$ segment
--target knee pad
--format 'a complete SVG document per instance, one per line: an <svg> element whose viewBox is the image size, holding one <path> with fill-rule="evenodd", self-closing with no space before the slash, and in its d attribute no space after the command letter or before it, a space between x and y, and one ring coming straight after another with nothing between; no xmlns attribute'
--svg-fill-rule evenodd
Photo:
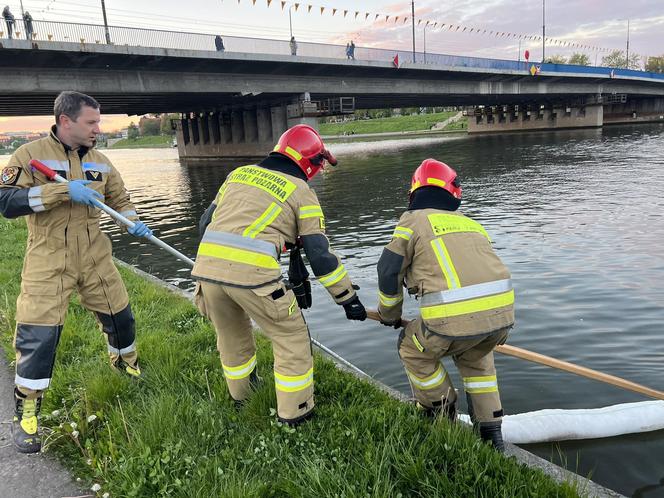
<svg viewBox="0 0 664 498"><path fill-rule="evenodd" d="M44 390L49 386L54 364L57 347L62 329L62 325L44 326L18 323L16 329L15 347L17 355L15 384L20 387L22 392L32 392Z"/></svg>
<svg viewBox="0 0 664 498"><path fill-rule="evenodd" d="M108 314L96 312L97 317L101 325L103 331L108 337L109 346L118 350L123 350L133 345L135 340L135 320L129 304L123 310L115 314Z"/></svg>

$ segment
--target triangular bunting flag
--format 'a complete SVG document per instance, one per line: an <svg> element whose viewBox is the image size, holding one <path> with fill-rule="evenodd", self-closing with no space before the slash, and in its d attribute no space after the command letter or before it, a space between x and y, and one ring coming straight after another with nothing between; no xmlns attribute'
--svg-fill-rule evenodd
<svg viewBox="0 0 664 498"><path fill-rule="evenodd" d="M398 54L396 54L393 59L393 64L395 68L399 68L399 58Z"/></svg>

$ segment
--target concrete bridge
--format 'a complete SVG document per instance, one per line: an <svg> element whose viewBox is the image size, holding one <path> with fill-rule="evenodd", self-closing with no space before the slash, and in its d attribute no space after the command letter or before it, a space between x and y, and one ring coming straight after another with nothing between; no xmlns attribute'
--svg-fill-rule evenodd
<svg viewBox="0 0 664 498"><path fill-rule="evenodd" d="M48 27L33 35L31 40L0 40L0 64L4 90L0 96L0 116L51 114L54 96L63 89L79 90L97 97L105 113L141 114L159 112L179 112L183 118L176 123L180 156L186 159L251 156L264 153L287 127L299 122L316 123L319 116L340 114L363 108L460 105L470 106L469 132L600 126L607 121L616 122L664 119L664 75L621 69L531 63L430 54L417 54L414 63L410 52L356 48L356 60L346 60L340 46L299 43L298 56L291 55L286 41L225 37L226 52L215 52L213 35L176 33L120 28L111 37L121 43L103 44L104 32L93 32L89 38L46 34ZM75 27L104 28L90 25L70 25ZM396 54L401 62L397 68L393 61ZM164 32L177 38L164 38Z"/></svg>

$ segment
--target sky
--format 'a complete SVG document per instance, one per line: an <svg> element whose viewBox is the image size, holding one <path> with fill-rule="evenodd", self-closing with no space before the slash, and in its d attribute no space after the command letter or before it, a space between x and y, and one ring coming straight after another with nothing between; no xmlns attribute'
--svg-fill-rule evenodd
<svg viewBox="0 0 664 498"><path fill-rule="evenodd" d="M291 15L293 34L299 41L346 44L351 38L357 46L410 49L412 45L411 2L388 0L331 0L293 1L269 0L188 0L186 4L178 0L105 0L108 21L110 25L217 34L228 37L235 36L286 40L290 37L289 10ZM502 33L542 36L542 0L415 0L416 49L421 51L426 34L426 52L517 60L528 48L532 58L541 57L542 40L519 39ZM630 53L647 57L664 54L664 0L546 0L544 13L547 41L546 55L570 55L574 52L586 52L593 64L613 49L625 50L627 39L627 19L629 24ZM100 0L22 0L23 6L37 20L103 24ZM48 129L53 118L0 118L0 131L37 130ZM101 129L110 130L126 125L137 117L105 116ZM4 0L18 19L21 11L20 0ZM569 42L597 49L581 49L568 47Z"/></svg>

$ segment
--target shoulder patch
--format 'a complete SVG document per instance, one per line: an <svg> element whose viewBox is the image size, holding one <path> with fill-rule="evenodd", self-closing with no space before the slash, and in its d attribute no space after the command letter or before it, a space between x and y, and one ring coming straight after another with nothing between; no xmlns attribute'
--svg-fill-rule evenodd
<svg viewBox="0 0 664 498"><path fill-rule="evenodd" d="M0 184L12 186L16 184L20 176L22 170L18 167L5 167L0 175Z"/></svg>

